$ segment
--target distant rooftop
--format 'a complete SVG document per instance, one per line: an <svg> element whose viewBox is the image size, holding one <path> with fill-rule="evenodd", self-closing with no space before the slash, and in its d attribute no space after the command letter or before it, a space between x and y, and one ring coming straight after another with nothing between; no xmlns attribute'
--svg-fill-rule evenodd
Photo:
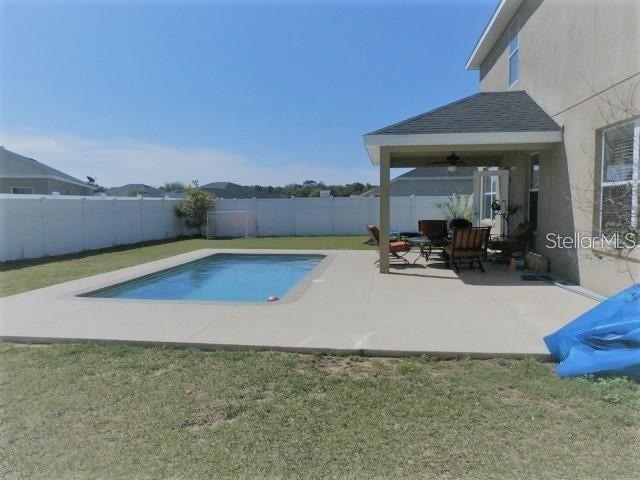
<svg viewBox="0 0 640 480"><path fill-rule="evenodd" d="M16 153L6 149L5 147L0 146L0 178L49 178L74 184L89 188L95 188L95 187L72 176L31 158Z"/></svg>

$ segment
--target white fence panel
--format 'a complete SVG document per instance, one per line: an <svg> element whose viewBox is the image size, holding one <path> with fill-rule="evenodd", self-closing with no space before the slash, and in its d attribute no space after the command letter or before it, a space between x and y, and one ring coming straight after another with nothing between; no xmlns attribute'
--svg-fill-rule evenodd
<svg viewBox="0 0 640 480"><path fill-rule="evenodd" d="M331 197L324 198L243 199L218 199L216 209L219 213L216 227L218 236L241 236L239 226L230 223L221 212L246 211L253 215L257 236L309 236L332 235L366 235L365 225L379 223L379 197ZM443 213L438 205L446 201L448 197L440 196L428 196L422 197L411 196L407 197L391 197L391 226L392 230L409 231L417 231L417 222L421 219L444 219Z"/></svg>
<svg viewBox="0 0 640 480"><path fill-rule="evenodd" d="M291 199L259 199L257 202L256 222L257 220L257 232L258 236L289 236L294 235L294 226L291 213L293 208Z"/></svg>
<svg viewBox="0 0 640 480"><path fill-rule="evenodd" d="M176 215L174 209L179 200L173 199L152 199L148 198L17 195L0 194L0 261L65 254L151 240L166 239L192 233Z"/></svg>
<svg viewBox="0 0 640 480"><path fill-rule="evenodd" d="M333 235L333 198L292 198L293 210L294 236L308 236Z"/></svg>

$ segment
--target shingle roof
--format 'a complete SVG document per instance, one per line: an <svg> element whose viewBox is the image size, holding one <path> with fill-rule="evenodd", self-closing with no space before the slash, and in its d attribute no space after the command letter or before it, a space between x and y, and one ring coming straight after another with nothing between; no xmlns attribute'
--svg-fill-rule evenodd
<svg viewBox="0 0 640 480"><path fill-rule="evenodd" d="M33 177L39 176L46 177L56 177L57 179L77 184L81 184L89 188L93 188L89 184L56 169L32 159L8 150L4 147L0 147L0 177L20 177L18 176Z"/></svg>
<svg viewBox="0 0 640 480"><path fill-rule="evenodd" d="M552 131L559 131L560 127L556 123L525 91L510 91L506 92L481 92L372 132L368 135L438 134L447 133L464 133Z"/></svg>

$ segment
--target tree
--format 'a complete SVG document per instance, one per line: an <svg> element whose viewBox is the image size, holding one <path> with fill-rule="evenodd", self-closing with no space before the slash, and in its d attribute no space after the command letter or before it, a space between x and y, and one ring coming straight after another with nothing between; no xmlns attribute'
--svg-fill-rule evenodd
<svg viewBox="0 0 640 480"><path fill-rule="evenodd" d="M175 211L178 216L185 219L186 225L190 228L197 228L202 235L202 227L206 225L208 212L215 204L215 199L212 194L198 188L198 182L195 180L191 186L186 187L187 195L186 199L181 202L176 207Z"/></svg>
<svg viewBox="0 0 640 480"><path fill-rule="evenodd" d="M161 185L160 190L165 191L169 191L182 192L186 190L187 188L187 184L186 186L183 182L177 181L174 181L170 182L166 182L162 187Z"/></svg>

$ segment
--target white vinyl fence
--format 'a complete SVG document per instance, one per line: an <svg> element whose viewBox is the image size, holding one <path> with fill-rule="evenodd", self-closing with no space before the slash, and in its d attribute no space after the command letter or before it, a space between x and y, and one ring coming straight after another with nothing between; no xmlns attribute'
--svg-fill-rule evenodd
<svg viewBox="0 0 640 480"><path fill-rule="evenodd" d="M174 210L179 200L171 199L117 197L98 197L21 195L0 194L0 261L65 254L153 240L168 239L191 233L184 225L184 220L177 217Z"/></svg>
<svg viewBox="0 0 640 480"><path fill-rule="evenodd" d="M216 211L211 213L209 218L208 235L223 237L265 236L309 236L332 235L366 235L366 224L379 224L379 197L329 197L324 198L250 199L217 199L216 204ZM449 197L443 196L408 196L406 197L391 197L391 229L401 231L416 231L418 219L444 219L443 213L437 205L447 201Z"/></svg>

